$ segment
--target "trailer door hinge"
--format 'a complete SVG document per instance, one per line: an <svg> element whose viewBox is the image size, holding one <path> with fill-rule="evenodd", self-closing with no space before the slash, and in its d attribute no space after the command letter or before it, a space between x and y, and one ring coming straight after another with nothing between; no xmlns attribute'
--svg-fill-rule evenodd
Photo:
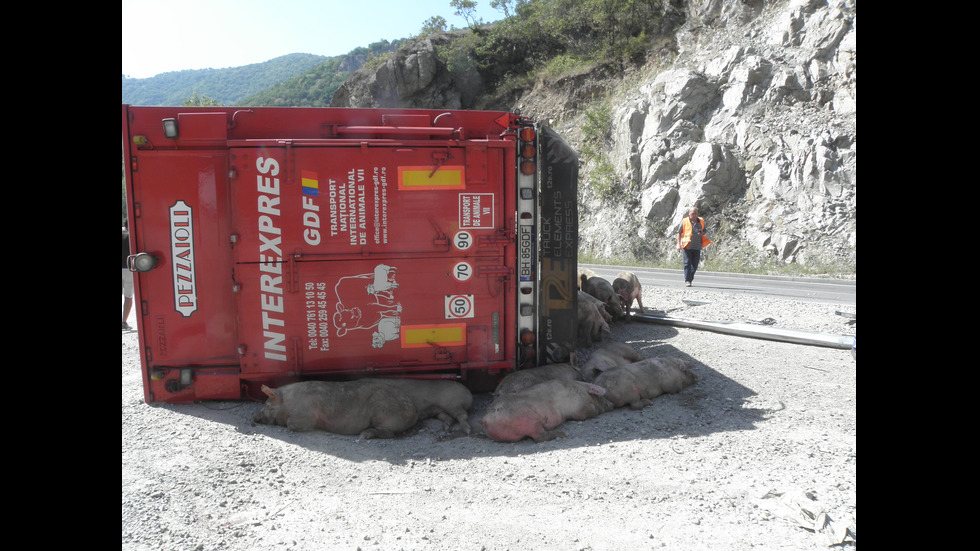
<svg viewBox="0 0 980 551"><path fill-rule="evenodd" d="M429 176L431 178L448 160L452 158L451 150L447 146L445 151L435 151L432 153L433 163L433 169Z"/></svg>

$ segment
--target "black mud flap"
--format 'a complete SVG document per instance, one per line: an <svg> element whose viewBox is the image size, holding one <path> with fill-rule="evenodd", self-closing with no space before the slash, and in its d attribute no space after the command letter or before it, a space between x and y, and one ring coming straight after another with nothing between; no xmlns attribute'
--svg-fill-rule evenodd
<svg viewBox="0 0 980 551"><path fill-rule="evenodd" d="M540 296L538 354L539 364L567 362L576 348L577 328L577 288L578 216L577 212L578 154L549 128L542 126L539 131L540 171L539 179L540 233L541 292Z"/></svg>

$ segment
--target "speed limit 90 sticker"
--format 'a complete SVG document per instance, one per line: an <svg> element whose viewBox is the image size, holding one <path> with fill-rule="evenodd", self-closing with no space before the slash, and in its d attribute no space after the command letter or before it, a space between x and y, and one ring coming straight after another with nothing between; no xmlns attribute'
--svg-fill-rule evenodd
<svg viewBox="0 0 980 551"><path fill-rule="evenodd" d="M475 314L474 299L474 295L449 295L445 297L445 315L446 319L454 319L473 318Z"/></svg>
<svg viewBox="0 0 980 551"><path fill-rule="evenodd" d="M470 248L473 244L473 235L469 232L464 230L462 231L458 231L454 236L453 242L455 247L460 250L466 250Z"/></svg>

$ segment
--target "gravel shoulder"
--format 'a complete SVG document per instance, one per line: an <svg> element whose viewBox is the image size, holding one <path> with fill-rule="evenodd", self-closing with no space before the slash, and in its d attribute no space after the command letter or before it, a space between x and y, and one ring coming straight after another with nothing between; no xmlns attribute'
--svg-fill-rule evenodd
<svg viewBox="0 0 980 551"><path fill-rule="evenodd" d="M851 351L748 338L640 322L613 323L611 339L632 345L646 357L677 356L694 360L699 382L675 395L661 396L643 410L620 409L586 421L569 421L561 427L567 436L547 442L497 443L479 434L445 433L440 422L429 419L398 439L365 441L324 432L294 433L280 426L252 425L252 414L262 406L257 402L219 401L183 405L144 403L135 330L122 335L122 550L528 550L688 549L703 550L856 548L856 361ZM836 311L856 312L855 306L723 294L694 287L687 289L644 288L643 303L650 309L704 321L746 321L773 318L777 327L842 335L856 334L856 319L839 316ZM491 396L477 394L470 421L476 429ZM690 307L684 299L708 303ZM582 362L592 350L579 350Z"/></svg>

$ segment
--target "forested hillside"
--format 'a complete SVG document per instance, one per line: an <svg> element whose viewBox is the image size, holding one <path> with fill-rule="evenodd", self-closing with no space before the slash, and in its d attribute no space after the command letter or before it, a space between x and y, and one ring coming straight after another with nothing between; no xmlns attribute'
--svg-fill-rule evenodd
<svg viewBox="0 0 980 551"><path fill-rule="evenodd" d="M289 78L304 72L328 59L324 56L301 53L295 53L275 58L266 62L230 68L174 71L160 74L150 78L138 79L122 77L122 103L141 105L180 105L196 94L209 97L224 105L230 105L243 98L268 88Z"/></svg>
<svg viewBox="0 0 980 551"><path fill-rule="evenodd" d="M262 63L230 68L175 71L141 79L122 77L122 103L138 105L181 105L193 98L208 98L221 105L286 106L327 106L335 91L351 73L372 60L380 58L401 46L406 39L391 41L383 40L364 47L359 47L344 55L331 57L304 53L296 53L278 57Z"/></svg>
<svg viewBox="0 0 980 551"><path fill-rule="evenodd" d="M364 47L357 48L345 55L328 58L323 62L300 74L278 83L266 89L235 102L236 105L260 106L302 106L327 107L334 93L353 72L367 63L381 58L400 47L407 39L399 39L392 42L383 40Z"/></svg>
<svg viewBox="0 0 980 551"><path fill-rule="evenodd" d="M561 72L571 67L610 62L615 65L643 56L663 30L677 22L663 17L664 1L652 0L499 0L494 3L507 16L497 23L485 26L470 17L472 1L462 0L447 3L470 22L469 32L440 51L441 61L463 81L476 89L470 94L492 102L534 82L538 71ZM122 102L140 105L180 105L192 98L206 98L223 105L280 106L328 106L335 91L351 74L365 64L378 63L410 40L442 31L461 30L448 27L444 18L435 15L425 23L416 37L397 37L357 48L345 55L332 57L298 53L279 57L262 63L232 68L174 71L143 79L122 78Z"/></svg>

